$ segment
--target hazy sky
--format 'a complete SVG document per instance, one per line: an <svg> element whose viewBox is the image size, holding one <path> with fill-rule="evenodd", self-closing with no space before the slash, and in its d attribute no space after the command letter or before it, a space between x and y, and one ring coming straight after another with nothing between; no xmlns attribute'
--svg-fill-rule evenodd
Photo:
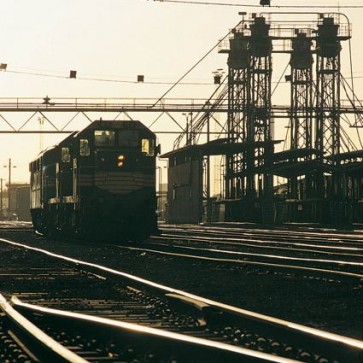
<svg viewBox="0 0 363 363"><path fill-rule="evenodd" d="M183 74L217 43L241 19L237 12L288 11L337 12L340 4L340 11L347 14L353 26L353 37L351 43L356 91L362 100L363 90L363 50L361 41L363 37L363 8L347 9L343 6L363 6L362 0L272 0L272 5L308 5L306 9L264 8L257 6L244 7L199 5L140 0L0 0L0 63L8 64L7 72L0 72L0 102L5 102L4 98L41 97L127 97L136 98L147 97L158 98ZM42 140L38 135L0 135L0 166L6 165L9 157L17 167L13 172L13 181L28 181L28 164L38 153L41 145L48 146L65 136L45 135ZM226 69L226 56L215 51L185 80L197 84L178 86L168 97L208 97L213 93L212 72L219 68ZM343 42L343 75L349 78L349 43ZM277 81L288 61L286 57L280 61L274 58L274 71L273 80ZM258 5L259 0L210 0L218 3ZM24 115L2 114L18 127L28 118ZM170 150L174 136L160 135L163 153ZM175 127L169 119L163 119L155 125L155 131ZM154 83L135 84L137 74L145 74L145 81ZM156 116L144 114L134 115L137 119L150 121ZM77 79L67 79L70 70L78 70ZM0 178L7 178L7 169L0 167ZM6 123L0 117L0 130L7 129ZM331 8L319 9L313 7L320 4ZM103 114L103 119L112 118L111 115ZM185 116L178 115L182 122Z"/></svg>

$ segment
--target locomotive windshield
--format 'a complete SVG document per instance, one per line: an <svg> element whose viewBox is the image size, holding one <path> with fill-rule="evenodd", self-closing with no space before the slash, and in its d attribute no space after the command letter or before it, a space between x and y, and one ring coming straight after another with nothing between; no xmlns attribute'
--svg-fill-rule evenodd
<svg viewBox="0 0 363 363"><path fill-rule="evenodd" d="M115 131L109 130L94 130L94 143L96 147L114 147L114 146L131 148L138 149L147 156L155 156L155 140L152 138L145 138L140 135L138 130L123 129L125 130L119 130ZM86 139L81 141L87 141Z"/></svg>
<svg viewBox="0 0 363 363"><path fill-rule="evenodd" d="M105 130L96 130L94 131L94 135L95 141L94 139L95 145L96 146L100 147L105 146L115 146L115 131Z"/></svg>
<svg viewBox="0 0 363 363"><path fill-rule="evenodd" d="M118 138L119 146L133 147L137 147L138 145L138 132L135 130L120 130L119 133Z"/></svg>

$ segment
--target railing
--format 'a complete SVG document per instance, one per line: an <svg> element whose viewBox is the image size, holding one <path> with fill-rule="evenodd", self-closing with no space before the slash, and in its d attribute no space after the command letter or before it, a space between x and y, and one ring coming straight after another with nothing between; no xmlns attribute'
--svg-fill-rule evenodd
<svg viewBox="0 0 363 363"><path fill-rule="evenodd" d="M4 112L25 111L55 111L59 112L64 111L123 111L127 110L132 111L154 111L158 112L168 110L183 111L205 110L205 105L208 99L196 99L174 98L163 99L149 98L58 98L40 97L38 98L0 98L0 111ZM220 107L227 109L227 105Z"/></svg>
<svg viewBox="0 0 363 363"><path fill-rule="evenodd" d="M227 100L221 103L217 99L205 99L199 98L195 99L175 98L162 99L160 102L156 103L158 100L154 98L51 98L46 103L42 97L37 98L0 98L0 112L33 111L65 112L80 111L104 111L108 112L123 111L158 112L162 111L189 112L204 112L208 110L216 112L228 112L228 107ZM341 113L363 113L363 106L357 102L354 106L347 100L341 100ZM282 105L273 105L271 110L283 113L290 111L290 106ZM208 107L205 106L208 100ZM217 106L212 105L217 103Z"/></svg>

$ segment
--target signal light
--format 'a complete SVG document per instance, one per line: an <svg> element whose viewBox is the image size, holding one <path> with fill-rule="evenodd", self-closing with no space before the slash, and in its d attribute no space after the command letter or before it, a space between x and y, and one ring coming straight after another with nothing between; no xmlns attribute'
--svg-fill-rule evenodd
<svg viewBox="0 0 363 363"><path fill-rule="evenodd" d="M260 0L260 5L263 6L270 6L270 0Z"/></svg>

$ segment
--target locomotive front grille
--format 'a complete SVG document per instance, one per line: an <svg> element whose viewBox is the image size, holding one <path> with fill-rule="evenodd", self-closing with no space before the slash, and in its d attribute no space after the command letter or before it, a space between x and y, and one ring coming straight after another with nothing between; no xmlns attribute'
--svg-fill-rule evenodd
<svg viewBox="0 0 363 363"><path fill-rule="evenodd" d="M95 175L94 183L96 187L114 194L125 194L131 191L135 191L147 187L153 187L155 183L153 174L152 176L147 174L134 172L135 173L127 172L103 172L97 173Z"/></svg>

